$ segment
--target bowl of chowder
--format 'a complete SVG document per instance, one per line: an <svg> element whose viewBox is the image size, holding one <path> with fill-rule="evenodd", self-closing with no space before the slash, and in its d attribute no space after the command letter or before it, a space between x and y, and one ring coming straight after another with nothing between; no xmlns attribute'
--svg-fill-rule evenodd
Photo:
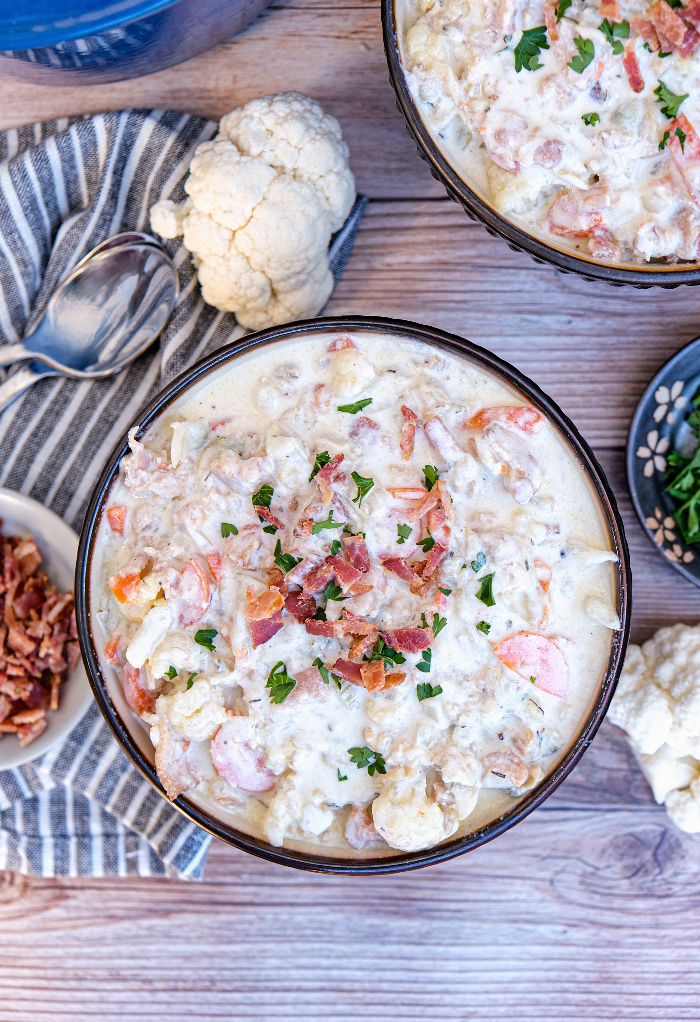
<svg viewBox="0 0 700 1022"><path fill-rule="evenodd" d="M675 286L700 280L700 0L672 6L664 0L538 0L526 3L514 0L383 0L384 39L392 82L407 125L431 171L466 212L514 246L565 271L618 284Z"/></svg>
<svg viewBox="0 0 700 1022"><path fill-rule="evenodd" d="M76 585L80 640L95 696L118 741L145 778L186 815L225 841L279 863L332 872L384 872L426 865L468 850L498 835L540 804L571 770L595 732L612 697L628 637L630 568L623 531L613 496L595 459L571 422L532 382L489 352L450 334L398 320L341 318L316 320L263 331L218 351L181 376L156 398L114 451L93 495L81 540Z"/></svg>

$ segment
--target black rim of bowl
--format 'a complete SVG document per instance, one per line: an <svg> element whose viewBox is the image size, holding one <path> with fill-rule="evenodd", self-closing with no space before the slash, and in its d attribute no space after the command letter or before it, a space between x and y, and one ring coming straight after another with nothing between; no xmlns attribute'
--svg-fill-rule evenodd
<svg viewBox="0 0 700 1022"><path fill-rule="evenodd" d="M362 875L398 872L442 862L477 847L505 832L542 804L572 770L592 740L605 715L619 677L629 634L631 607L631 574L628 550L615 498L592 452L571 421L547 395L519 371L489 351L453 334L406 321L369 317L338 317L298 322L252 334L217 351L184 372L155 397L131 425L139 437L185 389L243 353L298 336L331 331L381 333L404 336L446 349L452 354L468 357L512 384L543 410L567 441L590 480L597 495L618 560L616 570L621 631L614 632L606 671L594 704L575 742L550 774L508 812L475 832L423 851L392 855L376 859L346 859L276 847L221 822L182 796L171 803L204 830L230 844L273 862L319 872ZM131 736L110 697L92 639L90 599L90 573L92 556L101 514L122 458L128 451L126 432L111 454L92 495L80 539L75 580L77 626L82 653L96 702L119 744L139 773L166 798L155 770Z"/></svg>
<svg viewBox="0 0 700 1022"><path fill-rule="evenodd" d="M395 92L399 110L405 118L407 132L417 145L419 155L428 162L433 177L442 183L451 199L460 204L471 218L480 221L491 234L501 236L514 250L527 252L536 262L552 264L562 272L571 272L591 281L596 280L619 286L629 285L641 288L656 286L670 288L686 285L700 284L700 264L687 269L675 269L667 264L655 264L647 268L597 263L557 249L522 230L483 201L457 174L440 152L429 133L421 117L408 87L401 58L395 10L398 0L382 0L382 18L385 50L391 82Z"/></svg>

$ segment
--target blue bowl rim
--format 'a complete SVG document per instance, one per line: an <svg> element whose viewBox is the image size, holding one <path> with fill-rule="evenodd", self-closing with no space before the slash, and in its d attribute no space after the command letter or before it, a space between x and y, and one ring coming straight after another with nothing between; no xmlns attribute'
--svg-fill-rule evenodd
<svg viewBox="0 0 700 1022"><path fill-rule="evenodd" d="M76 17L71 25L65 14L56 14L55 22L32 29L23 28L20 32L9 33L5 27L7 23L0 19L0 51L14 51L55 46L56 44L82 38L88 38L104 32L130 24L145 17L161 13L168 8L177 5L182 0L135 0L131 7L120 4L111 4L107 9L110 13L96 11L94 19L85 20ZM29 19L22 19L23 23L28 23Z"/></svg>
<svg viewBox="0 0 700 1022"><path fill-rule="evenodd" d="M298 335L329 331L383 333L406 336L474 360L521 390L557 427L578 458L597 495L617 557L616 573L621 631L614 632L607 667L593 706L575 741L551 773L509 811L474 832L429 849L374 859L345 859L277 847L232 828L180 796L171 804L210 834L235 847L275 863L327 874L364 875L395 873L443 862L483 845L511 828L543 803L573 769L593 739L607 712L621 672L630 631L632 580L629 553L622 522L612 490L590 447L564 412L533 381L493 353L457 335L412 322L380 317L346 316L300 321L254 333L223 347L183 372L157 395L127 428L136 428L138 438L189 385L243 353ZM90 568L100 517L122 457L128 452L127 431L114 448L93 491L81 533L75 576L76 621L82 654L95 699L114 736L133 765L153 788L167 798L155 771L131 737L111 699L102 677L90 629Z"/></svg>

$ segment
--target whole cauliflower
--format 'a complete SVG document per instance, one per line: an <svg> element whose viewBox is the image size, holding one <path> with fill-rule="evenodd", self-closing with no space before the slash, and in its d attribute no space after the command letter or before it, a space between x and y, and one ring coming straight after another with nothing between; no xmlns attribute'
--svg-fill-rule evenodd
<svg viewBox="0 0 700 1022"><path fill-rule="evenodd" d="M641 647L630 644L619 684L608 715L610 720L626 731L657 802L665 804L670 817L680 828L690 832L700 832L700 626L677 625L661 629Z"/></svg>
<svg viewBox="0 0 700 1022"><path fill-rule="evenodd" d="M355 198L355 182L347 162L348 153L338 122L311 99L296 91L257 99L223 117L216 138L197 147L184 188L189 198L179 205L164 199L151 208L151 228L166 239L184 234L184 246L192 252L205 302L225 311L235 313L240 325L250 329L260 329L319 314L334 286L328 260L329 239L347 218Z"/></svg>

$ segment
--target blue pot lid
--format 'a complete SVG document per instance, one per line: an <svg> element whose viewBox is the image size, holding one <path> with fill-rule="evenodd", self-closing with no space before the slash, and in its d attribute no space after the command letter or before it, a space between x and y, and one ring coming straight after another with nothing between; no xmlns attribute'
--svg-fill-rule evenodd
<svg viewBox="0 0 700 1022"><path fill-rule="evenodd" d="M34 49L101 33L108 30L121 27L140 18L157 13L173 5L179 0L114 0L110 3L103 0L34 0L26 6L14 0L0 0L0 51Z"/></svg>

